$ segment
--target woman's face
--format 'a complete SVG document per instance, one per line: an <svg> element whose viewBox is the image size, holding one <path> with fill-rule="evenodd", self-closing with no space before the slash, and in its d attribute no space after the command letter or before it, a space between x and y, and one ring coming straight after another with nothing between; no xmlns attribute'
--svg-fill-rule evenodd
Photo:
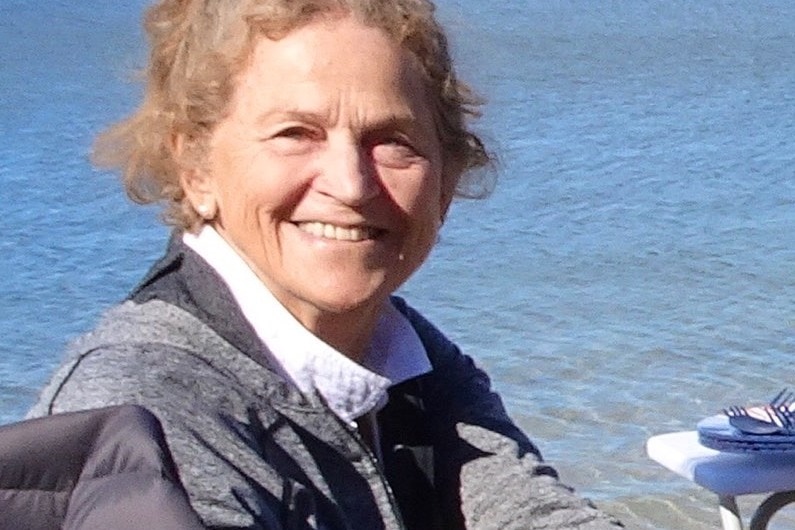
<svg viewBox="0 0 795 530"><path fill-rule="evenodd" d="M206 168L183 181L193 206L212 200L218 208L215 229L240 252L277 298L310 330L315 331L338 315L358 315L351 321L372 324L380 306L423 262L436 240L440 219L450 200L442 188L442 157L431 108L420 71L411 56L379 29L369 28L350 18L313 22L276 41L260 37L249 64L239 78L229 113L211 134Z"/></svg>

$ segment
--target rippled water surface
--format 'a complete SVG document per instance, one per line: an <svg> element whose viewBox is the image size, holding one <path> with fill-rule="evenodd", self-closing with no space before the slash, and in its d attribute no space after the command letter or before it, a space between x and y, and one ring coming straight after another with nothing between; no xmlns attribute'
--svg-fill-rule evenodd
<svg viewBox="0 0 795 530"><path fill-rule="evenodd" d="M490 372L512 413L571 484L635 528L702 530L719 526L713 498L645 458L644 442L651 434L693 428L696 421L728 404L768 398L785 385L793 385L794 314L795 210L795 3L774 0L748 1L714 0L512 1L439 0L441 17L449 27L462 74L489 100L479 129L501 159L497 188L490 199L455 204L431 259L402 291ZM20 418L59 358L64 341L89 327L101 310L122 297L161 250L167 234L152 211L128 205L114 177L91 169L85 158L94 133L133 106L139 89L128 82L143 53L137 24L145 1L1 0L0 23L0 199L4 207L0 246L0 312L0 421ZM785 513L778 526L795 529Z"/></svg>

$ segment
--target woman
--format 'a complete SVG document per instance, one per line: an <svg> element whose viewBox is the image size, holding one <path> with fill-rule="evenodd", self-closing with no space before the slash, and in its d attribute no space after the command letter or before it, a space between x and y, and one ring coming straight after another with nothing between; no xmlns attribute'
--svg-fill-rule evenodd
<svg viewBox="0 0 795 530"><path fill-rule="evenodd" d="M166 254L124 303L107 314L96 330L78 342L75 353L44 391L33 415L127 403L144 405L158 416L194 509L208 526L252 528L607 528L617 524L564 487L507 415L484 374L434 327L392 293L420 266L432 248L446 212L467 171L488 164L488 156L465 122L476 110L475 100L454 75L443 36L427 0L162 0L150 9L146 22L151 48L146 97L138 111L99 140L98 158L122 169L129 193L140 202L164 201L167 218L177 227Z"/></svg>

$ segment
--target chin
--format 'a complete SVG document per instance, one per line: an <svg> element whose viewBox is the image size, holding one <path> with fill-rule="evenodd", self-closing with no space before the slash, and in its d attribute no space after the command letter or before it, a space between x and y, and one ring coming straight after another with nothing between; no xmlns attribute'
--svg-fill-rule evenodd
<svg viewBox="0 0 795 530"><path fill-rule="evenodd" d="M384 296L352 297L347 297L328 300L325 300L316 305L321 311L329 314L340 315L368 309L378 307L390 296L388 294Z"/></svg>
<svg viewBox="0 0 795 530"><path fill-rule="evenodd" d="M385 289L355 289L340 287L336 287L327 290L322 293L318 293L314 300L314 305L322 312L330 314L341 314L355 312L361 310L367 310L380 307L389 297L392 292ZM331 297L328 293L334 293Z"/></svg>

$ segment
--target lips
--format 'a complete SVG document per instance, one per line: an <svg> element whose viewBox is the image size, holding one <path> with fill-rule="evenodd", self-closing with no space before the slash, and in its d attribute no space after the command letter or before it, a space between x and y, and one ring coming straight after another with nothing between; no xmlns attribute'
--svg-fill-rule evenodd
<svg viewBox="0 0 795 530"><path fill-rule="evenodd" d="M356 242L374 239L384 232L383 230L367 226L341 226L322 222L314 221L297 223L296 225L300 230L313 236L332 240L352 242Z"/></svg>

